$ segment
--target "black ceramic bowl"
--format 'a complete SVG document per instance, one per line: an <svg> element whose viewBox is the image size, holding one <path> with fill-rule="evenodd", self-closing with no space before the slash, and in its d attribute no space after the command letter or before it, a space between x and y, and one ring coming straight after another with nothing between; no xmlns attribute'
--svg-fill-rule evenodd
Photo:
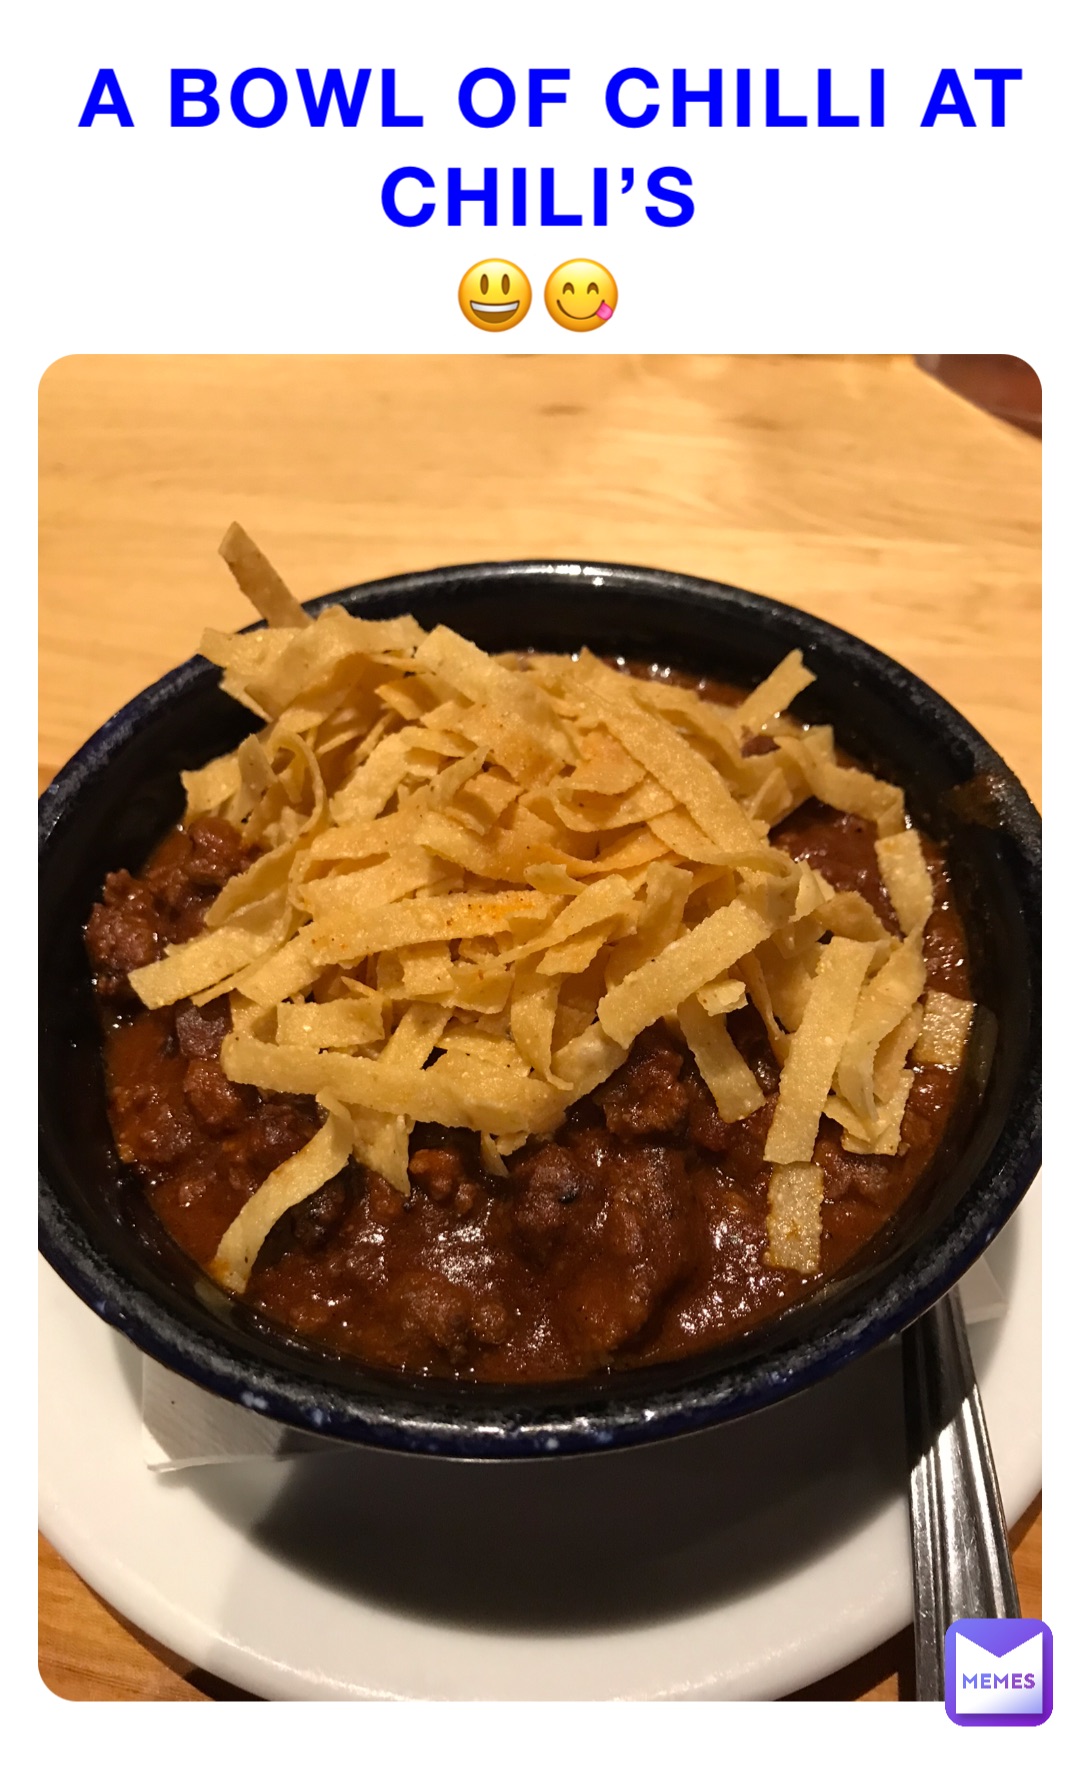
<svg viewBox="0 0 1080 1771"><path fill-rule="evenodd" d="M41 801L41 1248L55 1269L95 1311L158 1360L214 1392L285 1422L339 1438L446 1456L510 1457L591 1451L684 1433L758 1408L811 1384L905 1327L950 1287L1000 1230L1037 1172L1039 1135L1039 820L1016 778L966 721L912 674L855 638L795 609L730 587L653 570L544 561L448 568L358 586L308 606L338 602L371 616L412 612L425 626L445 621L488 649L590 647L749 684L760 680L790 648L800 646L817 679L798 704L808 718L831 721L839 743L858 760L904 786L913 819L945 845L970 942L974 992L980 1007L960 1104L936 1160L908 1205L848 1272L765 1328L680 1363L553 1385L497 1387L380 1373L287 1338L215 1289L166 1237L116 1163L107 1121L98 1033L81 930L108 870L139 867L182 808L179 774L236 745L254 722L218 689L218 670L196 658L169 674L109 721L68 764Z"/></svg>

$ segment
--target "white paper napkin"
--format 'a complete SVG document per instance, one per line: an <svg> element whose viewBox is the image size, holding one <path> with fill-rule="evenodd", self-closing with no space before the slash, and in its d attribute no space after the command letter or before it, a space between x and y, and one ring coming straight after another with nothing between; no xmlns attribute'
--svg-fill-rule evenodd
<svg viewBox="0 0 1080 1771"><path fill-rule="evenodd" d="M254 1408L244 1407L217 1397L144 1356L142 1363L142 1440L144 1460L151 1471L162 1473L197 1466L264 1457L278 1458L328 1450L327 1442L318 1436L276 1423Z"/></svg>

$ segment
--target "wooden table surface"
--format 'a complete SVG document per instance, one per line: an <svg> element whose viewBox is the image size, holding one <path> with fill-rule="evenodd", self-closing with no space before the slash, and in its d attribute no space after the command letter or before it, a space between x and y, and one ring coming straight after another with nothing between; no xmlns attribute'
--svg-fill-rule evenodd
<svg viewBox="0 0 1080 1771"><path fill-rule="evenodd" d="M193 650L203 626L235 627L248 619L215 548L230 520L243 522L301 598L367 578L458 561L546 556L634 562L682 570L764 591L850 629L914 669L970 718L1038 797L1040 750L1040 444L949 393L904 358L569 357L67 357L48 371L41 388L40 784L112 711ZM118 1619L42 1542L40 1666L47 1686L67 1698L182 1700L236 1697ZM912 1649L906 1633L802 1696L885 1699L911 1696ZM1041 1534L1037 1504L1013 1532L1024 1614L1041 1614Z"/></svg>

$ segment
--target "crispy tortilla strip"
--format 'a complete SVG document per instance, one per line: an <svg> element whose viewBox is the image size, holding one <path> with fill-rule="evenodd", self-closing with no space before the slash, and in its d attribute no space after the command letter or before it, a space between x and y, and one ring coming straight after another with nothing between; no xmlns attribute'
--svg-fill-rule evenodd
<svg viewBox="0 0 1080 1771"><path fill-rule="evenodd" d="M245 740L239 750L242 781L240 801L247 795L251 808L243 820L244 835L249 842L261 841L268 847L301 838L322 828L327 815L327 793L318 761L306 740L298 733L280 729L263 742L255 738ZM283 768L273 767L283 752L289 758ZM310 801L310 811L301 807Z"/></svg>
<svg viewBox="0 0 1080 1771"><path fill-rule="evenodd" d="M558 895L572 896L586 890L586 879L572 876L564 864L542 862L525 867L525 883L538 891Z"/></svg>
<svg viewBox="0 0 1080 1771"><path fill-rule="evenodd" d="M437 704L439 698L437 690L432 683L417 676L405 680L382 683L375 689L376 699L399 715L406 724L416 723Z"/></svg>
<svg viewBox="0 0 1080 1771"><path fill-rule="evenodd" d="M238 993L233 993L230 999L231 1024L234 1031L250 1034L254 1038L274 1040L276 1025L276 1011L251 1002Z"/></svg>
<svg viewBox="0 0 1080 1771"><path fill-rule="evenodd" d="M264 670L285 652L296 636L295 629L260 628L252 632L227 633L209 627L203 630L198 649L201 654L227 674L246 681Z"/></svg>
<svg viewBox="0 0 1080 1771"><path fill-rule="evenodd" d="M312 923L279 950L245 974L237 987L253 1000L267 1005L307 992L326 965L353 966L368 955L428 942L454 939L512 928L516 922L552 916L559 902L549 895L531 892L462 894L404 901L366 911L360 921L344 911Z"/></svg>
<svg viewBox="0 0 1080 1771"><path fill-rule="evenodd" d="M572 831L590 834L618 829L646 822L673 809L674 801L672 795L655 781L646 780L619 796L585 793L571 797L556 796L552 800L553 807L562 823Z"/></svg>
<svg viewBox="0 0 1080 1771"><path fill-rule="evenodd" d="M428 886L436 885L448 871L442 861L418 846L403 847L388 859L369 867L310 882L298 888L296 898L301 908L314 918L346 914L358 917L372 908L397 902Z"/></svg>
<svg viewBox="0 0 1080 1771"><path fill-rule="evenodd" d="M459 963L453 967L450 980L446 988L432 993L434 1001L453 1009L481 1014L500 1015L507 1009L514 973L508 968L481 964Z"/></svg>
<svg viewBox="0 0 1080 1771"><path fill-rule="evenodd" d="M146 1008L160 1008L201 992L236 973L240 967L279 947L288 919L282 918L262 931L234 924L198 935L188 942L172 947L164 958L129 972L128 981Z"/></svg>
<svg viewBox="0 0 1080 1771"><path fill-rule="evenodd" d="M578 668L584 698L595 698L595 709L613 735L690 814L701 829L723 852L743 854L763 847L761 839L716 769L661 717L638 705L625 680L583 651Z"/></svg>
<svg viewBox="0 0 1080 1771"><path fill-rule="evenodd" d="M704 835L689 813L680 806L648 820L652 832L678 856L684 859L703 864L733 864L732 857Z"/></svg>
<svg viewBox="0 0 1080 1771"><path fill-rule="evenodd" d="M636 932L613 949L605 969L604 979L606 988L611 989L666 948L682 932L686 903L696 881L690 869L659 861L649 864L644 877L644 904L638 915Z"/></svg>
<svg viewBox="0 0 1080 1771"><path fill-rule="evenodd" d="M740 729L756 733L787 709L798 693L814 681L814 676L804 665L801 651L793 649L732 713L732 724Z"/></svg>
<svg viewBox="0 0 1080 1771"><path fill-rule="evenodd" d="M898 1086L907 1060L912 1051L922 1026L924 1013L922 1003L917 1003L890 1034L881 1042L874 1066L874 1096L877 1103L888 1101Z"/></svg>
<svg viewBox="0 0 1080 1771"><path fill-rule="evenodd" d="M479 1140L481 1165L485 1173L496 1178L507 1179L510 1172L494 1139L489 1133L480 1133Z"/></svg>
<svg viewBox="0 0 1080 1771"><path fill-rule="evenodd" d="M811 741L812 734L800 738L778 735L776 741L779 748L800 770L811 793L822 802L839 810L860 816L876 823L881 836L896 834L903 828L904 804L902 791L897 787L856 768L842 766L824 756L822 749Z"/></svg>
<svg viewBox="0 0 1080 1771"><path fill-rule="evenodd" d="M704 740L728 776L737 776L742 761L738 742L731 727L731 710L699 695L695 690L679 687L658 677L648 678L631 677L626 680L635 699L648 708L661 710L669 723L699 741Z"/></svg>
<svg viewBox="0 0 1080 1771"><path fill-rule="evenodd" d="M291 636L288 646L269 658L265 665L246 676L245 688L274 717L297 705L324 704L327 695L332 701L342 680L363 684L361 695L374 710L374 689L385 674L385 665L377 660L384 647L400 650L404 658L411 650L409 635L420 631L408 616L387 621L370 621L349 615L338 607L323 610L314 624Z"/></svg>
<svg viewBox="0 0 1080 1771"><path fill-rule="evenodd" d="M805 789L793 787L783 767L778 764L765 775L760 784L746 803L747 814L751 819L766 824L770 829L782 821L807 797Z"/></svg>
<svg viewBox="0 0 1080 1771"><path fill-rule="evenodd" d="M855 1016L836 1071L835 1085L864 1121L871 1122L875 1116L874 1068L880 1044L908 1015L920 997L925 984L926 968L921 954L921 930L906 940L888 960L878 973L864 983L856 1009Z"/></svg>
<svg viewBox="0 0 1080 1771"><path fill-rule="evenodd" d="M299 845L296 840L285 843L261 856L242 872L228 880L206 912L204 923L206 930L220 927L240 911L269 895L279 893L286 888Z"/></svg>
<svg viewBox="0 0 1080 1771"><path fill-rule="evenodd" d="M314 836L299 857L293 876L298 883L314 874L317 868L324 868L343 861L357 861L388 855L404 845L413 843L423 809L414 801L405 809L326 830Z"/></svg>
<svg viewBox="0 0 1080 1771"><path fill-rule="evenodd" d="M256 666L245 671L241 665L234 666L235 673L243 678L248 691L276 722L273 730L308 729L341 706L346 693L373 718L378 709L371 692L370 669L352 654L355 648L347 641L352 632L351 618L341 610L326 610L313 622L300 629L283 629L270 637L276 642L284 632L287 643L266 645Z"/></svg>
<svg viewBox="0 0 1080 1771"><path fill-rule="evenodd" d="M908 1098L914 1082L914 1072L903 1070L891 1095L881 1106L872 1122L868 1125L853 1114L847 1104L831 1096L827 1111L844 1126L841 1142L844 1150L852 1154L882 1156L895 1156L899 1151L903 1118Z"/></svg>
<svg viewBox="0 0 1080 1771"><path fill-rule="evenodd" d="M915 829L908 829L880 839L874 844L879 869L902 931L905 936L923 928L931 913L934 903L934 889L919 834Z"/></svg>
<svg viewBox="0 0 1080 1771"><path fill-rule="evenodd" d="M526 1133L504 1134L491 1137L490 1141L496 1152L503 1158L513 1154L526 1143L530 1134ZM489 1134L480 1134L482 1139Z"/></svg>
<svg viewBox="0 0 1080 1771"><path fill-rule="evenodd" d="M974 1003L936 990L926 992L923 1025L913 1053L915 1063L957 1070L963 1062L975 1009Z"/></svg>
<svg viewBox="0 0 1080 1771"><path fill-rule="evenodd" d="M547 745L538 741L527 724L506 706L444 702L423 718L422 725L435 730L455 732L467 739L470 745L485 747L495 761L517 782L524 786L531 786L548 779L558 769L558 762Z"/></svg>
<svg viewBox="0 0 1080 1771"><path fill-rule="evenodd" d="M345 1166L352 1151L353 1131L349 1115L331 1095L321 1094L316 1097L327 1116L324 1125L300 1151L274 1169L228 1227L208 1268L209 1275L225 1288L238 1294L245 1291L254 1262L267 1235L284 1213L313 1194Z"/></svg>
<svg viewBox="0 0 1080 1771"><path fill-rule="evenodd" d="M354 1049L384 1040L384 1025L382 1001L376 994L368 997L314 1003L280 1004L277 1011L277 1039L280 1044L301 1046L316 1049Z"/></svg>
<svg viewBox="0 0 1080 1771"><path fill-rule="evenodd" d="M220 813L240 787L241 781L239 759L234 752L214 759L199 770L181 772L181 780L186 794L185 823L190 823L193 819L210 814Z"/></svg>
<svg viewBox="0 0 1080 1771"><path fill-rule="evenodd" d="M627 916L635 910L633 889L623 877L616 874L592 882L555 915L540 934L501 955L504 963L515 963L544 949L553 947L588 929L619 915Z"/></svg>
<svg viewBox="0 0 1080 1771"><path fill-rule="evenodd" d="M713 981L770 933L770 925L758 912L737 901L711 915L609 991L599 1004L598 1016L606 1034L627 1048L637 1034L662 1016L671 1012L704 985Z"/></svg>
<svg viewBox="0 0 1080 1771"><path fill-rule="evenodd" d="M454 790L453 816L479 835L485 835L494 823L501 818L522 792L520 785L489 769L485 769L464 786ZM441 776L437 785L441 786Z"/></svg>
<svg viewBox="0 0 1080 1771"><path fill-rule="evenodd" d="M414 728L406 728L386 735L333 797L331 804L331 814L336 825L352 824L377 817L406 778L410 765L410 735Z"/></svg>
<svg viewBox="0 0 1080 1771"><path fill-rule="evenodd" d="M425 785L411 794L408 803L410 809L436 808L461 798L467 788L471 804L479 806L482 802L476 795L481 771L485 764L487 753L482 747L478 747L442 766ZM509 788L508 804L519 790L512 784L506 784Z"/></svg>
<svg viewBox="0 0 1080 1771"><path fill-rule="evenodd" d="M418 669L430 670L471 701L495 708L529 730L550 754L565 763L574 760L574 750L550 701L525 671L508 669L453 630L441 625L428 634L417 648L415 659Z"/></svg>
<svg viewBox="0 0 1080 1771"><path fill-rule="evenodd" d="M439 1043L443 1051L511 1070L519 1075L528 1075L531 1067L521 1055L512 1037L500 1025L489 1027L479 1022L464 1022L455 1020L441 1037Z"/></svg>
<svg viewBox="0 0 1080 1771"><path fill-rule="evenodd" d="M737 970L744 982L747 992L763 1023L775 1058L781 1066L786 1062L790 1049L790 1036L780 1024L775 1013L769 988L758 955L752 953L739 961Z"/></svg>
<svg viewBox="0 0 1080 1771"><path fill-rule="evenodd" d="M668 852L667 846L648 829L624 832L601 846L593 859L569 862L582 875L616 871L628 874L666 856Z"/></svg>
<svg viewBox="0 0 1080 1771"><path fill-rule="evenodd" d="M620 744L602 729L585 733L581 743L582 761L559 786L566 793L597 793L605 795L621 795L629 793L645 780L646 770L642 764L629 756Z"/></svg>
<svg viewBox="0 0 1080 1771"><path fill-rule="evenodd" d="M870 960L870 946L835 936L822 954L799 1029L793 1034L788 1056L781 1073L779 1095L765 1147L766 1160L785 1165L811 1163L820 1119L838 1063L851 1030L859 994Z"/></svg>
<svg viewBox="0 0 1080 1771"><path fill-rule="evenodd" d="M550 841L549 828L523 807L515 813L513 825L507 829L496 828L481 836L468 832L455 818L438 814L426 816L417 831L417 839L424 847L480 877L510 883L528 884L527 876L536 865L543 862L572 869L579 867L576 859Z"/></svg>
<svg viewBox="0 0 1080 1771"><path fill-rule="evenodd" d="M388 1182L399 1192L407 1197L411 1191L408 1170L409 1143L415 1122L407 1115L382 1113L353 1105L348 1108L353 1134L353 1154L358 1161Z"/></svg>
<svg viewBox="0 0 1080 1771"><path fill-rule="evenodd" d="M537 970L542 975L551 977L572 975L585 972L603 949L614 939L622 919L610 919L591 928L582 931L555 945L548 947L538 961Z"/></svg>
<svg viewBox="0 0 1080 1771"><path fill-rule="evenodd" d="M767 1228L768 1242L765 1264L809 1275L818 1273L821 1263L821 1209L824 1197L824 1172L813 1163L774 1164L769 1182Z"/></svg>
<svg viewBox="0 0 1080 1771"><path fill-rule="evenodd" d="M866 899L856 892L835 892L812 913L820 929L861 942L876 942L891 946L891 937Z"/></svg>
<svg viewBox="0 0 1080 1771"><path fill-rule="evenodd" d="M217 550L230 569L241 591L271 628L307 627L312 619L295 598L266 557L238 523L229 526Z"/></svg>
<svg viewBox="0 0 1080 1771"><path fill-rule="evenodd" d="M555 1078L568 1087L569 1093L563 1102L576 1100L598 1087L614 1073L626 1059L628 1047L609 1037L595 1021L581 1033L562 1046L555 1056L552 1067Z"/></svg>
<svg viewBox="0 0 1080 1771"><path fill-rule="evenodd" d="M697 992L696 1000L709 1017L721 1016L737 1011L746 1005L746 985L740 978L725 978L704 987Z"/></svg>
<svg viewBox="0 0 1080 1771"><path fill-rule="evenodd" d="M798 922L820 908L835 895L833 888L805 862L797 863L799 879L794 908L792 913L793 921Z"/></svg>
<svg viewBox="0 0 1080 1771"><path fill-rule="evenodd" d="M554 977L541 976L526 964L518 968L510 1006L510 1030L518 1050L526 1063L547 1081L553 1081L551 1067L552 1039L561 981Z"/></svg>
<svg viewBox="0 0 1080 1771"><path fill-rule="evenodd" d="M773 929L777 929L787 924L794 914L802 882L798 865L786 857L788 866L781 870L757 870L744 866L739 869L742 875L742 899L754 906ZM724 881L726 876L722 871L719 877Z"/></svg>
<svg viewBox="0 0 1080 1771"><path fill-rule="evenodd" d="M450 1015L439 1005L417 1003L409 1006L399 1021L379 1058L383 1063L422 1068L438 1044Z"/></svg>
<svg viewBox="0 0 1080 1771"><path fill-rule="evenodd" d="M402 969L402 984L405 995L412 998L423 998L452 987L453 973L449 941L418 943L411 947L402 947L398 951Z"/></svg>
<svg viewBox="0 0 1080 1771"><path fill-rule="evenodd" d="M565 1096L539 1080L449 1053L425 1069L375 1058L268 1045L243 1036L228 1035L222 1045L221 1066L230 1080L278 1092L312 1094L328 1091L344 1103L393 1114L403 1113L416 1120L501 1134L540 1129L561 1113Z"/></svg>
<svg viewBox="0 0 1080 1771"><path fill-rule="evenodd" d="M802 1021L810 995L818 961L823 950L818 943L811 946L805 954L783 955L771 941L762 944L756 955L775 1015L787 1033L795 1032Z"/></svg>
<svg viewBox="0 0 1080 1771"><path fill-rule="evenodd" d="M712 1018L696 999L688 999L678 1010L679 1023L705 1083L712 1095L721 1119L729 1124L746 1117L764 1105L765 1097L752 1072L737 1050L726 1027L723 1017Z"/></svg>

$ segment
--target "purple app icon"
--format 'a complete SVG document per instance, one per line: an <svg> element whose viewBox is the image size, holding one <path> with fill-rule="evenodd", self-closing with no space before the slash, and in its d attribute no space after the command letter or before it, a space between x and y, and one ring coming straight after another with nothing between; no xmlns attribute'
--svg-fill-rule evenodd
<svg viewBox="0 0 1080 1771"><path fill-rule="evenodd" d="M945 1710L952 1721L963 1726L1036 1726L1047 1720L1053 1708L1052 1660L1053 1648L1051 1631L1045 1623L1028 1619L975 1619L958 1621L948 1628L945 1645Z"/></svg>

